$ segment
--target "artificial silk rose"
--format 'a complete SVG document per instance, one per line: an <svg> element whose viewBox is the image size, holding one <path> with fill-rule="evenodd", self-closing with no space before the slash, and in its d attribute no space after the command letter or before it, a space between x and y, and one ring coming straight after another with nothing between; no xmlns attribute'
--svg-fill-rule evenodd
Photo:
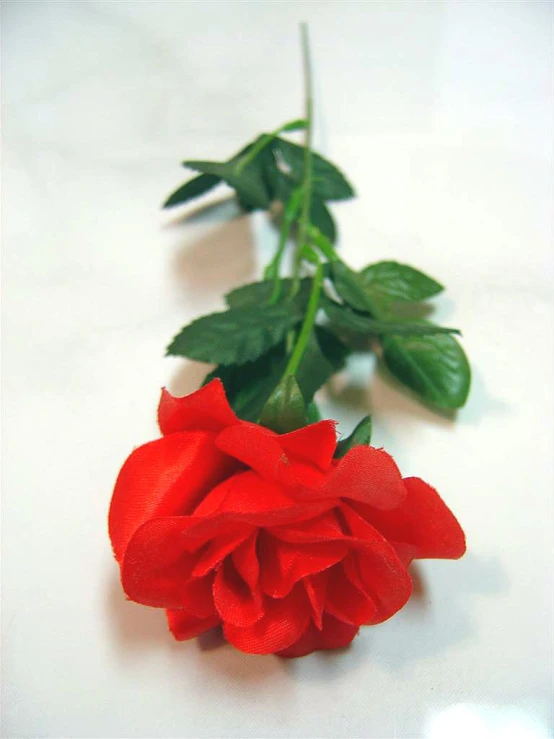
<svg viewBox="0 0 554 739"><path fill-rule="evenodd" d="M163 390L159 408L159 425L164 437L135 449L123 466L114 490L109 519L110 534L126 595L138 603L166 609L170 628L176 639L188 639L221 624L225 638L243 652L293 657L348 645L362 625L381 623L403 607L410 596L413 584L406 568L414 558L459 558L465 551L464 533L435 490L418 478L403 479L393 459L383 450L367 446L355 447L339 460L332 458L336 448L335 422L323 421L283 435L237 418L228 403L220 380L214 380L196 392L180 399Z"/></svg>

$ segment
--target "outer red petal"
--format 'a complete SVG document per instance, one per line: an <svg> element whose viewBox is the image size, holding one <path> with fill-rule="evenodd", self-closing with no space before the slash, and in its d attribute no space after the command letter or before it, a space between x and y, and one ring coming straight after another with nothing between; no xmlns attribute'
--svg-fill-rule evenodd
<svg viewBox="0 0 554 739"><path fill-rule="evenodd" d="M198 431L175 434L146 444L136 449L125 462L116 481L109 514L109 532L116 559L121 562L128 543L134 533L144 522L153 517L188 513L211 488L230 473L237 464L214 446L212 433Z"/></svg>
<svg viewBox="0 0 554 739"><path fill-rule="evenodd" d="M229 624L224 624L224 634L226 639L238 649L244 652L258 654L266 654L278 652L288 647L299 639L306 629L310 618L310 608L304 590L300 584L284 599L274 599L266 597L264 601L266 613L261 619L251 626L242 628Z"/></svg>
<svg viewBox="0 0 554 739"><path fill-rule="evenodd" d="M459 558L464 554L466 547L464 533L455 517L440 497L436 490L418 478L405 478L404 483L408 494L398 509L391 511L382 511L354 502L353 507L361 516L381 533L394 546L407 562L414 558Z"/></svg>
<svg viewBox="0 0 554 739"><path fill-rule="evenodd" d="M222 382L217 378L193 393L183 397L175 397L163 387L158 409L158 422L163 436L186 430L207 430L217 432L228 426L239 423L239 419L232 410L227 400Z"/></svg>
<svg viewBox="0 0 554 739"><path fill-rule="evenodd" d="M318 650L323 650L343 648L348 646L352 641L358 632L359 628L341 621L328 614L324 614L322 628L321 632L312 623L307 630L298 641L291 646L277 653L280 657L293 658L304 656Z"/></svg>
<svg viewBox="0 0 554 739"><path fill-rule="evenodd" d="M419 478L412 477L404 480L408 493L402 508L408 515L415 534L415 543L417 547L417 558L447 558L455 559L461 557L466 551L465 535L458 521L440 497L436 490Z"/></svg>
<svg viewBox="0 0 554 739"><path fill-rule="evenodd" d="M336 421L324 420L280 436L279 439L281 446L287 455L315 466L324 472L329 468L336 448L337 439L336 434Z"/></svg>
<svg viewBox="0 0 554 739"><path fill-rule="evenodd" d="M323 494L356 500L369 504L379 509L392 509L398 507L406 495L405 487L399 470L392 457L382 449L366 446L358 446L349 451L341 460L325 482Z"/></svg>
<svg viewBox="0 0 554 739"><path fill-rule="evenodd" d="M166 613L169 627L173 635L176 640L187 640L198 636L206 631L215 627L220 623L220 618L216 615L209 618L201 619L193 615L188 613L183 609L177 610L167 610Z"/></svg>
<svg viewBox="0 0 554 739"><path fill-rule="evenodd" d="M296 501L275 484L261 477L255 472L250 470L236 474L222 482L207 495L194 512L195 516L202 517L220 513L247 513L271 512L295 505Z"/></svg>
<svg viewBox="0 0 554 739"><path fill-rule="evenodd" d="M238 573L231 559L229 558L218 568L215 578L213 588L213 597L216 608L223 622L240 627L248 627L264 616L264 600L258 586L253 590L245 583Z"/></svg>

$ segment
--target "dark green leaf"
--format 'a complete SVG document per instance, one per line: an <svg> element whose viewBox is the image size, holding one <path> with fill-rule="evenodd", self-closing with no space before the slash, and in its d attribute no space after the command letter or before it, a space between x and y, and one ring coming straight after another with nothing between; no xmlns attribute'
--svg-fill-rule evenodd
<svg viewBox="0 0 554 739"><path fill-rule="evenodd" d="M425 321L398 321L378 320L356 312L343 305L334 302L326 298L322 303L322 307L332 324L343 329L366 335L371 334L377 335L390 334L409 336L424 336L438 334L460 334L459 330L445 327L441 327Z"/></svg>
<svg viewBox="0 0 554 739"><path fill-rule="evenodd" d="M204 384L217 377L222 380L230 404L237 415L247 421L258 422L264 405L282 377L287 363L284 341L256 360L239 365L219 366L206 376Z"/></svg>
<svg viewBox="0 0 554 739"><path fill-rule="evenodd" d="M418 302L436 295L443 290L442 285L423 273L410 266L392 261L384 261L369 266L360 272L360 281L373 302L385 305L399 301Z"/></svg>
<svg viewBox="0 0 554 739"><path fill-rule="evenodd" d="M341 458L347 454L351 449L357 446L364 445L366 446L370 444L372 429L372 420L370 416L367 416L359 422L359 423L348 437L338 442L334 457L337 458Z"/></svg>
<svg viewBox="0 0 554 739"><path fill-rule="evenodd" d="M259 305L254 312L251 308L233 309L225 312L208 315L196 320L184 328L173 340L167 350L167 354L182 356L201 361L226 365L233 364L241 364L256 359L269 349L283 340L289 329L301 320L302 316L295 307L294 302L286 305Z"/></svg>
<svg viewBox="0 0 554 739"><path fill-rule="evenodd" d="M336 166L313 151L312 161L313 194L324 201L350 199L354 194L353 189L344 176ZM298 184L303 180L305 147L277 137L272 144L273 152L278 156L277 164L290 171L291 178Z"/></svg>
<svg viewBox="0 0 554 739"><path fill-rule="evenodd" d="M334 262L331 268L334 286L338 294L348 305L357 310L373 314L377 313L375 305L371 298L360 275L349 268L341 262Z"/></svg>
<svg viewBox="0 0 554 739"><path fill-rule="evenodd" d="M163 208L168 208L182 204L207 192L221 182L221 178L211 174L203 174L190 180L175 191L164 203Z"/></svg>
<svg viewBox="0 0 554 739"><path fill-rule="evenodd" d="M398 380L413 390L425 400L443 409L454 409L463 406L469 393L471 375L468 361L463 350L454 337L446 335L415 337L386 336L382 339L383 357L387 367Z"/></svg>
<svg viewBox="0 0 554 739"><path fill-rule="evenodd" d="M257 208L266 209L270 207L271 199L264 174L265 164L268 155L266 148L262 151L237 174L236 168L241 159L251 148L257 144L258 139L239 152L227 162L217 162L194 160L187 160L182 164L197 171L220 178L232 187L236 192L240 202L249 208Z"/></svg>
<svg viewBox="0 0 554 739"><path fill-rule="evenodd" d="M268 304L273 292L273 280L264 281L246 284L229 292L225 297L226 301L230 308L257 308ZM308 301L312 282L310 279L303 279L300 283L300 288L293 301L291 301L300 312L304 312ZM290 291L292 284L292 280L288 278L281 279L280 301L285 301Z"/></svg>
<svg viewBox="0 0 554 739"><path fill-rule="evenodd" d="M323 201L316 197L312 197L310 215L310 219L312 224L317 227L322 234L327 237L331 243L335 243L337 236L336 227L331 214Z"/></svg>
<svg viewBox="0 0 554 739"><path fill-rule="evenodd" d="M286 433L302 427L308 424L308 414L306 404L294 375L287 375L279 384L270 397L263 409L261 416L260 423L278 433Z"/></svg>
<svg viewBox="0 0 554 739"><path fill-rule="evenodd" d="M348 350L331 332L322 327L317 327L311 336L297 372L297 382L306 401L310 401L319 388L323 386L332 375L344 366Z"/></svg>

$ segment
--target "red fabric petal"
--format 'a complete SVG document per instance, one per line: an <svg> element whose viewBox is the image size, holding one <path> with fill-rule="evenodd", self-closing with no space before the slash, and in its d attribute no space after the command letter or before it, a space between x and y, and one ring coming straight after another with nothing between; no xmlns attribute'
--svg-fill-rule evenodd
<svg viewBox="0 0 554 739"><path fill-rule="evenodd" d="M303 543L325 541L336 539L344 540L345 535L341 528L334 511L328 511L321 515L299 523L285 525L268 528L268 533L277 538L289 542Z"/></svg>
<svg viewBox="0 0 554 739"><path fill-rule="evenodd" d="M393 509L400 505L406 494L405 487L400 473L396 464L391 456L383 450L367 446L358 446L349 451L340 461L326 481L323 490L323 494L356 500L369 504L380 509Z"/></svg>
<svg viewBox="0 0 554 739"><path fill-rule="evenodd" d="M464 533L456 519L434 488L418 478L406 478L404 482L407 494L399 508L393 511L379 511L363 504L353 503L352 507L398 549L407 561L409 556L419 558L459 558L464 554L466 546ZM411 551L402 549L402 545L411 547Z"/></svg>
<svg viewBox="0 0 554 739"><path fill-rule="evenodd" d="M214 604L213 591L214 573L201 578L194 578L182 586L181 597L181 602L189 612L199 618L206 618L213 617L216 613L216 609Z"/></svg>
<svg viewBox="0 0 554 739"><path fill-rule="evenodd" d="M136 449L125 462L116 481L109 514L109 531L116 560L121 562L127 545L135 531L147 520L154 517L189 513L197 503L199 499L234 468L236 463L215 447L213 434L201 431L179 433L146 444Z"/></svg>
<svg viewBox="0 0 554 739"><path fill-rule="evenodd" d="M133 536L126 550L121 567L121 577L124 590L131 599L149 606L169 608L189 608L189 596L185 587L192 577L192 570L198 558L198 549L214 535L213 527L202 526L190 517L175 516L153 519L142 525ZM245 530L246 536L250 530L242 524L229 523L230 533Z"/></svg>
<svg viewBox="0 0 554 739"><path fill-rule="evenodd" d="M312 617L315 624L320 630L322 627L322 620L327 591L328 579L328 570L305 577L303 582L312 610Z"/></svg>
<svg viewBox="0 0 554 739"><path fill-rule="evenodd" d="M321 632L312 623L299 640L289 647L277 653L280 657L293 658L304 656L318 650L337 649L347 647L352 641L358 632L359 628L341 621L328 614L324 614L323 619L323 623Z"/></svg>
<svg viewBox="0 0 554 739"><path fill-rule="evenodd" d="M279 440L282 448L287 455L315 466L324 472L329 468L336 448L336 421L325 420L280 436Z"/></svg>
<svg viewBox="0 0 554 739"><path fill-rule="evenodd" d="M218 536L209 543L204 551L199 555L195 566L192 572L193 577L201 577L217 566L230 553L242 542L250 536L250 528L241 527L237 530L227 535Z"/></svg>
<svg viewBox="0 0 554 739"><path fill-rule="evenodd" d="M231 559L227 558L223 564L218 568L213 585L213 595L215 606L223 622L240 627L246 627L252 625L264 615L264 608L263 599L258 586L252 591L238 573Z"/></svg>
<svg viewBox="0 0 554 739"><path fill-rule="evenodd" d="M364 590L376 604L377 610L370 623L378 623L387 619L404 606L412 593L412 582L408 573L391 545L378 532L346 504L341 509L354 537L365 540L366 546L358 551L357 556L359 577L363 585Z"/></svg>
<svg viewBox="0 0 554 739"><path fill-rule="evenodd" d="M345 574L344 567L338 566L330 570L325 611L346 623L357 626L373 622L377 614L377 607L375 603L366 593L362 587L357 587Z"/></svg>
<svg viewBox="0 0 554 739"><path fill-rule="evenodd" d="M163 387L158 409L158 422L163 436L186 430L205 430L217 432L228 426L239 423L239 420L232 410L227 400L222 382L217 378L195 392L183 397L175 397Z"/></svg>
<svg viewBox="0 0 554 739"><path fill-rule="evenodd" d="M221 622L217 615L204 619L200 619L184 610L183 608L178 610L167 610L166 614L170 630L176 640L187 640L195 637L215 627Z"/></svg>
<svg viewBox="0 0 554 739"><path fill-rule="evenodd" d="M270 596L279 598L284 596L291 591L295 584L302 578L308 575L325 570L341 560L347 553L348 549L346 543L339 541L319 542L305 545L291 544L281 540L277 540L265 532L260 532L258 539L258 548L261 565L260 583L263 591Z"/></svg>
<svg viewBox="0 0 554 739"><path fill-rule="evenodd" d="M412 540L417 548L417 558L447 558L455 559L461 557L466 551L465 535L458 521L440 497L436 490L419 478L412 477L404 480L408 493L401 510L408 516L415 536Z"/></svg>
<svg viewBox="0 0 554 739"><path fill-rule="evenodd" d="M298 584L289 595L281 599L264 598L265 614L259 621L248 627L242 628L229 624L224 624L224 637L238 649L246 653L265 654L279 652L297 641L306 629L310 618L310 608L303 587Z"/></svg>
<svg viewBox="0 0 554 739"><path fill-rule="evenodd" d="M294 505L296 501L284 493L277 485L264 479L252 471L245 471L234 475L213 489L205 498L194 512L194 516L205 516L220 513L256 513L273 511L280 508L286 508Z"/></svg>
<svg viewBox="0 0 554 739"><path fill-rule="evenodd" d="M259 579L260 567L257 555L257 532L253 532L248 538L233 551L232 556L233 562L238 572L244 581L253 589L257 586Z"/></svg>
<svg viewBox="0 0 554 739"><path fill-rule="evenodd" d="M324 477L319 470L293 458L288 456L281 444L281 437L262 427L254 424L244 423L224 429L216 438L216 445L223 451L243 463L256 472L263 478L277 484L295 489L301 486L317 487L322 484Z"/></svg>

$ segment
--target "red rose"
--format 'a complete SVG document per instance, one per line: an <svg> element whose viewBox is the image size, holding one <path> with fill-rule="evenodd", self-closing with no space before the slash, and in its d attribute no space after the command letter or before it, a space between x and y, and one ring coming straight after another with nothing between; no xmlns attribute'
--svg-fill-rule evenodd
<svg viewBox="0 0 554 739"><path fill-rule="evenodd" d="M221 623L226 640L244 652L298 657L316 650L343 647L351 642L361 625L383 622L405 605L413 588L406 568L414 558L458 558L466 551L463 531L435 490L418 478L403 479L392 457L382 450L367 446L356 446L340 460L332 459L336 446L335 422L323 421L283 435L237 418L227 402L221 381L215 380L188 397L176 398L163 390L159 408L159 422L163 438L137 448L125 462L116 483L109 516L110 537L121 572L123 588L130 599L146 605L167 609L169 626L176 639L189 639Z"/></svg>

